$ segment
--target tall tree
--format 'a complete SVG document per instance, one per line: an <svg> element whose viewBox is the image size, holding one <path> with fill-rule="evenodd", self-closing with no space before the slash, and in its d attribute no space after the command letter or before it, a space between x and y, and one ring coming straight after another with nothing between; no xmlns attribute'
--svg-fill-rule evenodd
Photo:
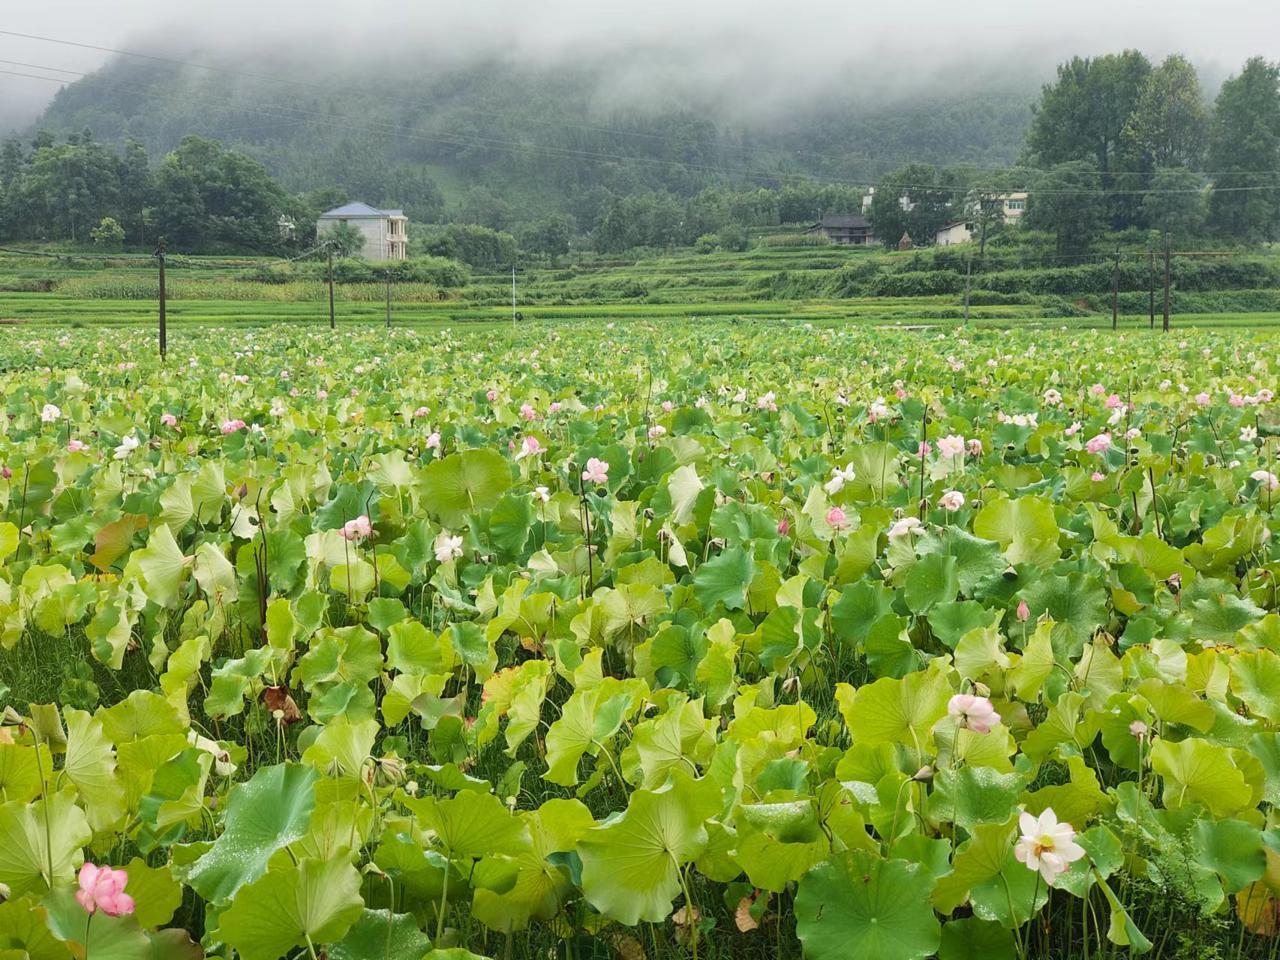
<svg viewBox="0 0 1280 960"><path fill-rule="evenodd" d="M1193 166L1201 161L1208 127L1209 116L1195 69L1183 56L1173 54L1147 76L1126 128L1126 134L1148 160L1158 167Z"/></svg>
<svg viewBox="0 0 1280 960"><path fill-rule="evenodd" d="M1176 239L1190 239L1202 230L1205 222L1207 191L1199 175L1181 166L1158 168L1151 182L1151 191L1143 199L1143 211L1146 221L1151 228L1170 235Z"/></svg>
<svg viewBox="0 0 1280 960"><path fill-rule="evenodd" d="M285 206L285 195L259 162L206 139L189 135L159 164L155 177L155 196L158 228L176 249L268 250L279 245L278 219Z"/></svg>
<svg viewBox="0 0 1280 960"><path fill-rule="evenodd" d="M1077 57L1059 67L1056 82L1044 86L1028 135L1028 148L1038 166L1047 167L1070 161L1092 159L1102 177L1104 186L1109 186L1113 171L1122 170L1132 142L1127 135L1127 124L1137 104L1151 70L1150 62L1138 51L1129 50L1092 59Z"/></svg>
<svg viewBox="0 0 1280 960"><path fill-rule="evenodd" d="M1105 225L1105 206L1101 189L1101 180L1096 166L1089 160L1076 160L1055 165L1038 179L1031 192L1026 221L1029 227L1055 233L1058 254L1068 256L1084 253Z"/></svg>
<svg viewBox="0 0 1280 960"><path fill-rule="evenodd" d="M1252 240L1275 239L1280 233L1280 66L1256 56L1247 62L1241 72L1224 83L1216 100L1208 162L1214 174L1214 189L1210 203L1210 224L1222 234Z"/></svg>

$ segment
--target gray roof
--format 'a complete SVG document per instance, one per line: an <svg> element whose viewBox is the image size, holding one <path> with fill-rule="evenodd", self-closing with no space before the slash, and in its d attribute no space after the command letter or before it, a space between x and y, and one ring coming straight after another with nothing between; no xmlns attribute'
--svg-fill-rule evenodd
<svg viewBox="0 0 1280 960"><path fill-rule="evenodd" d="M381 210L361 202L352 202L320 214L320 218L379 217L394 217L403 216L403 211L399 209Z"/></svg>
<svg viewBox="0 0 1280 960"><path fill-rule="evenodd" d="M820 226L826 228L863 229L871 227L869 221L864 217L858 214L826 214L821 218Z"/></svg>

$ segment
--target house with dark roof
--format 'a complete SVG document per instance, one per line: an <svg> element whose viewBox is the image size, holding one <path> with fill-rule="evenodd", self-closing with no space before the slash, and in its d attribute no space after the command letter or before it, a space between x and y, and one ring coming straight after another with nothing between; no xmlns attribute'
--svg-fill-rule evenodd
<svg viewBox="0 0 1280 960"><path fill-rule="evenodd" d="M871 225L867 218L859 214L824 214L821 220L807 229L805 234L825 237L831 244L846 245L866 245L874 242Z"/></svg>
<svg viewBox="0 0 1280 960"><path fill-rule="evenodd" d="M333 230L339 225L349 225L360 231L364 238L364 244L359 254L369 260L404 260L407 256L407 218L401 209L378 209L361 202L353 202L324 212L318 217L316 226L317 238L322 239L325 232Z"/></svg>

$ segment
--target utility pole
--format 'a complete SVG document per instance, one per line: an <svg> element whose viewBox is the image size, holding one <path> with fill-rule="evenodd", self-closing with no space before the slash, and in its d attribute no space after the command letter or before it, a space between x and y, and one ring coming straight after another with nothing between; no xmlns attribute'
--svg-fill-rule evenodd
<svg viewBox="0 0 1280 960"><path fill-rule="evenodd" d="M1155 254L1154 250L1149 250L1149 305L1150 329L1154 330L1155 320Z"/></svg>
<svg viewBox="0 0 1280 960"><path fill-rule="evenodd" d="M327 251L327 273L329 308L329 318L331 330L336 329L334 298L333 252L331 243L326 247Z"/></svg>
<svg viewBox="0 0 1280 960"><path fill-rule="evenodd" d="M158 262L158 292L159 350L162 361L167 357L167 298L165 268L166 244L165 239L162 235L158 240L158 245L155 255Z"/></svg>
<svg viewBox="0 0 1280 960"><path fill-rule="evenodd" d="M513 328L516 324L516 307L517 303L516 280L516 268L513 262L512 271L512 318Z"/></svg>
<svg viewBox="0 0 1280 960"><path fill-rule="evenodd" d="M1119 275L1120 251L1117 245L1113 268L1112 299L1113 312L1112 325L1113 332L1118 328L1118 297Z"/></svg>
<svg viewBox="0 0 1280 960"><path fill-rule="evenodd" d="M1171 266L1171 255L1168 235L1166 234L1164 240L1164 283L1163 332L1169 332L1170 326L1170 288Z"/></svg>
<svg viewBox="0 0 1280 960"><path fill-rule="evenodd" d="M972 261L971 254L966 260L966 268L964 298L964 322L967 326L970 318L970 288Z"/></svg>

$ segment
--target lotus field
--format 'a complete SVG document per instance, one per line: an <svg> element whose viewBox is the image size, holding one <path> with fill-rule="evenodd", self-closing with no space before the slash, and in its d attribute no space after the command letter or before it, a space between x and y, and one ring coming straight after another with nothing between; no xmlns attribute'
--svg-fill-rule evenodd
<svg viewBox="0 0 1280 960"><path fill-rule="evenodd" d="M0 958L94 960L227 959L799 957L847 960L1152 956L1275 956L1280 919L1280 574L1275 341L1249 334L848 329L709 320L676 329L658 323L376 332L239 328L179 332L163 365L144 331L4 332L0 474Z"/></svg>

